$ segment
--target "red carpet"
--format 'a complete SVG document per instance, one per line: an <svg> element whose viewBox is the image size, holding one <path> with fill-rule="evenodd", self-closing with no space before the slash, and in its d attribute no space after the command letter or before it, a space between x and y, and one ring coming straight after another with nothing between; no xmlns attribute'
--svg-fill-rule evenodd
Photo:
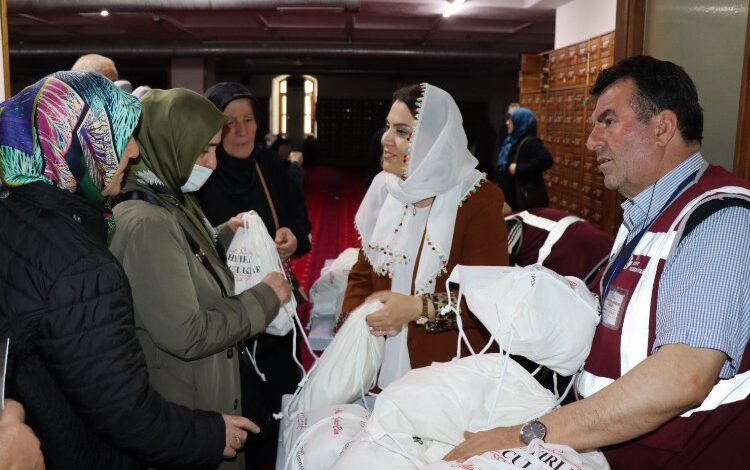
<svg viewBox="0 0 750 470"><path fill-rule="evenodd" d="M354 217L366 190L364 179L361 170L342 169L327 167L306 167L304 187L308 213L312 226L312 252L291 261L295 273L307 292L312 284L318 277L326 259L334 259L346 248L359 246L358 236L354 226ZM312 366L312 358L303 346L302 361L306 367ZM299 311L302 323L306 326L309 313L309 306Z"/></svg>

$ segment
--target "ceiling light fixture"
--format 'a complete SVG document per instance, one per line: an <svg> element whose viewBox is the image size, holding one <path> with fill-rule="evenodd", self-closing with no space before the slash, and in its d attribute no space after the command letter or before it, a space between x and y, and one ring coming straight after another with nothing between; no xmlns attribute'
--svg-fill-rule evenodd
<svg viewBox="0 0 750 470"><path fill-rule="evenodd" d="M446 18L456 13L465 2L467 0L453 0L453 2L448 4L445 8L442 15Z"/></svg>
<svg viewBox="0 0 750 470"><path fill-rule="evenodd" d="M106 17L110 14L108 10L104 9L105 10L101 10L100 15L104 17Z"/></svg>

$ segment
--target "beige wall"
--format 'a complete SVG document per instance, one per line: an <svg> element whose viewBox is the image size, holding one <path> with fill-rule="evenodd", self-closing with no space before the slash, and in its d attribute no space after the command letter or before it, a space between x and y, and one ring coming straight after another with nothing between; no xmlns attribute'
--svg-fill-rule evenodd
<svg viewBox="0 0 750 470"><path fill-rule="evenodd" d="M704 141L703 152L708 161L732 170L738 111L739 97L749 0L649 0L647 4L644 45L644 53L666 60L672 61L684 67L695 82L704 111Z"/></svg>
<svg viewBox="0 0 750 470"><path fill-rule="evenodd" d="M573 0L556 9L554 49L557 49L586 40L592 37L607 33L615 29L617 0Z"/></svg>

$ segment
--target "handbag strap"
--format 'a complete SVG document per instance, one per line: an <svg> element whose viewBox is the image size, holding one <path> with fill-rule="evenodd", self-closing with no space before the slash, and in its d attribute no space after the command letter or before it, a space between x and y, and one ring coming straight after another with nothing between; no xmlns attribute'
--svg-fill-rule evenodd
<svg viewBox="0 0 750 470"><path fill-rule="evenodd" d="M214 279L220 289L223 298L229 297L225 287L221 279L208 258L205 252L191 234L180 224L179 224L190 248L194 255ZM144 191L136 190L123 192L114 197L112 203L112 207L122 202L130 200L139 200L147 202L153 205L159 206L169 210L169 207L156 195Z"/></svg>
<svg viewBox="0 0 750 470"><path fill-rule="evenodd" d="M276 231L280 228L279 220L275 208L275 206L272 199L265 179L257 160L255 162L255 166L270 208L272 213Z"/></svg>
<svg viewBox="0 0 750 470"><path fill-rule="evenodd" d="M522 139L518 145L518 146L514 155L514 159L513 159L512 163L517 163L519 154L520 154L521 149L525 143L533 138L534 137L528 136L527 136Z"/></svg>

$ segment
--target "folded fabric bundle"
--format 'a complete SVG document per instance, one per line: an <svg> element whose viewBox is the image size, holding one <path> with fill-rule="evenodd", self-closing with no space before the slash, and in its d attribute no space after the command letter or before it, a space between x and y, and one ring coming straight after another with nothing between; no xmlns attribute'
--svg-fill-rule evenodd
<svg viewBox="0 0 750 470"><path fill-rule="evenodd" d="M296 470L327 470L331 468L347 444L361 432L365 426L369 413L365 408L359 405L350 404L323 408L308 412L301 412L296 415L291 425L287 428L287 442L291 443L287 449L287 457L284 469L290 468Z"/></svg>
<svg viewBox="0 0 750 470"><path fill-rule="evenodd" d="M445 444L446 452L464 440L463 431L479 431L501 426L516 425L536 418L548 412L555 406L557 397L544 388L521 366L513 360L501 354L484 354L464 358L447 363L434 363L429 367L414 369L382 391L379 395L366 429L367 434L379 442L388 443L394 435L418 436L421 440ZM424 463L441 458L445 453L435 456L432 452L426 453L428 446L421 455L415 456Z"/></svg>
<svg viewBox="0 0 750 470"><path fill-rule="evenodd" d="M568 446L545 443L539 440L535 440L527 447L514 448L487 452L467 459L462 464L454 461L448 462L440 460L424 466L421 470L514 470L518 469L533 470L606 470L610 468L603 454L599 452L578 453Z"/></svg>
<svg viewBox="0 0 750 470"><path fill-rule="evenodd" d="M312 307L310 314L312 319L314 317L329 314L333 314L338 317L348 281L348 277L352 267L356 262L359 254L359 250L355 248L347 248L328 266L321 269L320 277L315 281L310 289L310 300Z"/></svg>
<svg viewBox="0 0 750 470"><path fill-rule="evenodd" d="M501 347L512 354L521 355L567 377L579 371L589 353L595 330L599 320L597 299L580 279L572 277L563 277L540 265L532 265L524 268L456 266L448 281L460 284L460 296L464 296L470 310L488 330Z"/></svg>
<svg viewBox="0 0 750 470"><path fill-rule="evenodd" d="M302 412L308 412L326 407L350 403L358 397L363 396L374 387L378 372L382 364L385 341L383 337L377 337L371 334L365 321L366 316L382 308L383 304L379 300L362 305L351 312L350 316L321 356L316 362L287 405L277 417L285 420L285 428L290 430L296 415ZM284 436L287 449L291 448L289 437Z"/></svg>

